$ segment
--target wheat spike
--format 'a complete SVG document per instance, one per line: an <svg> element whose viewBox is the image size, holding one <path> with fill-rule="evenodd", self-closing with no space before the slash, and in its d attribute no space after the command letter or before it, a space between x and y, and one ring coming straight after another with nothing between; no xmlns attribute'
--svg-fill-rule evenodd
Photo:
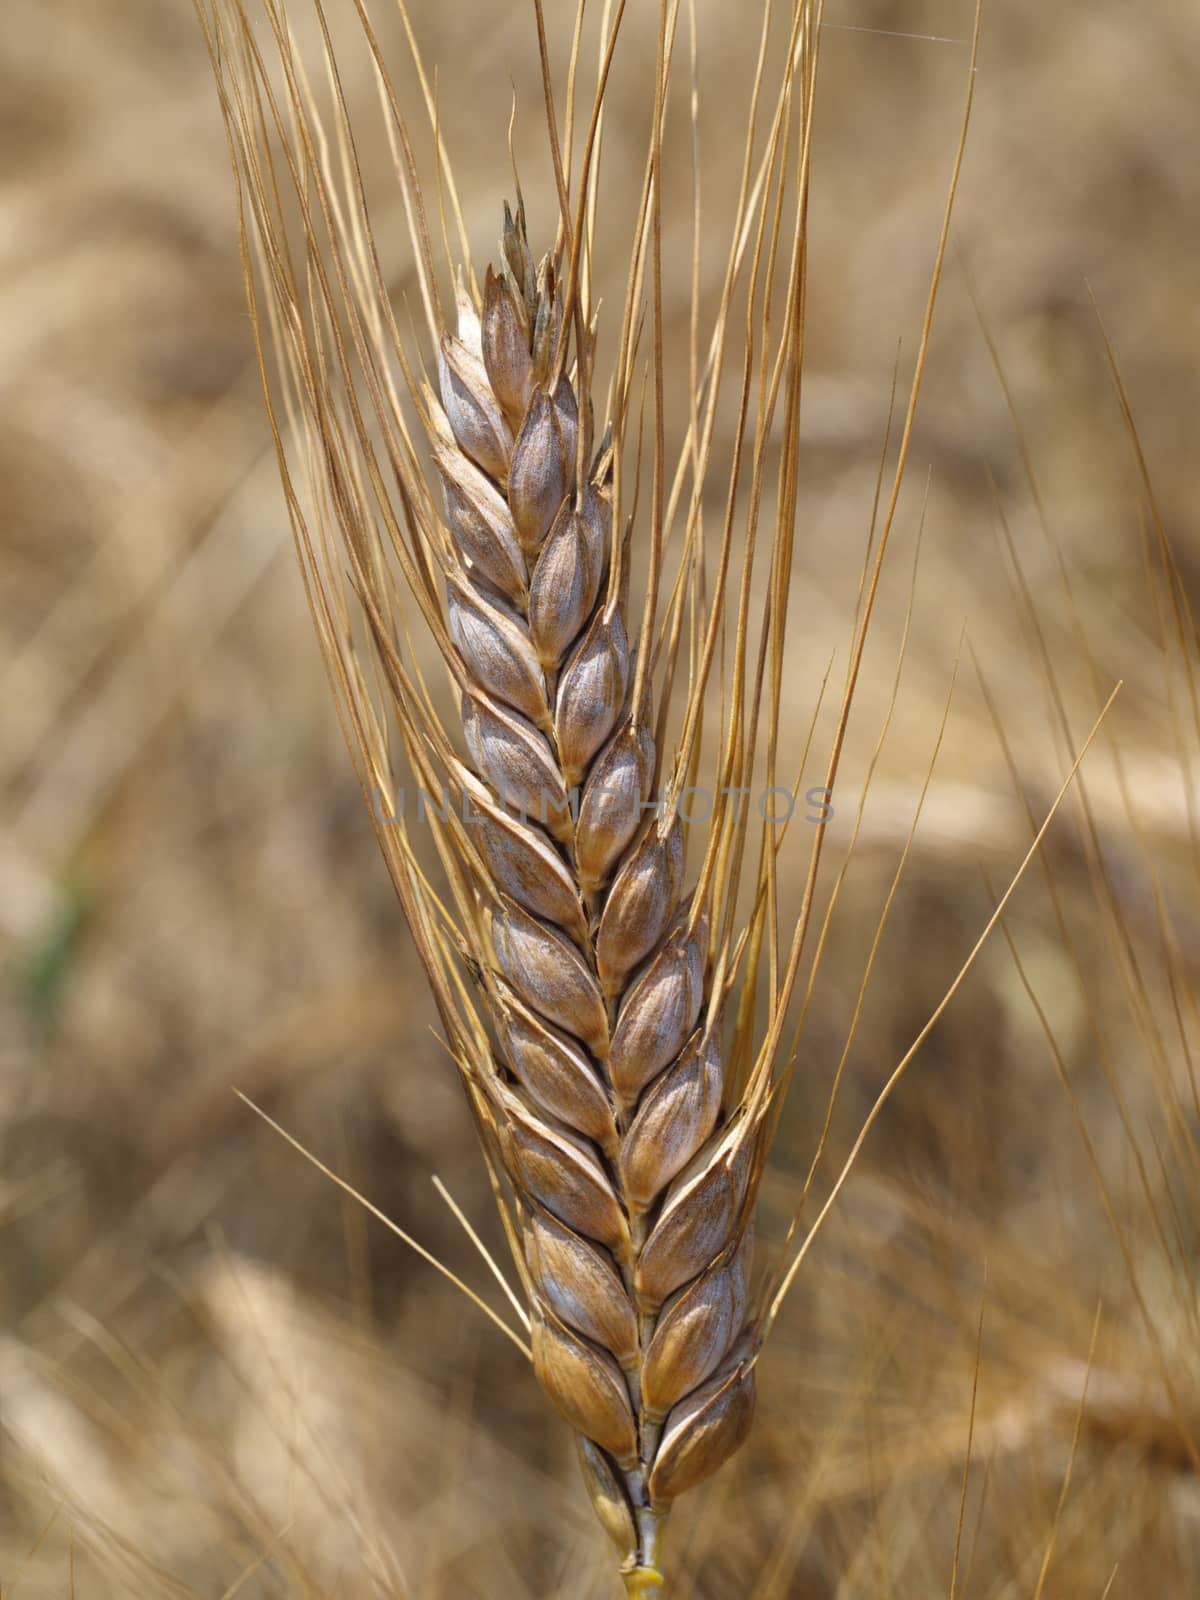
<svg viewBox="0 0 1200 1600"><path fill-rule="evenodd" d="M550 139L562 207L556 242L539 261L530 247L523 203L505 209L500 251L479 287L466 253L448 318L406 126L364 7L359 12L376 67L411 234L429 342L413 358L384 285L329 37L321 35L336 111L332 144L296 51L282 0L261 0L284 80L277 91L243 0L200 0L239 179L251 309L264 361L277 360L294 449L267 387L302 572L364 790L372 799L377 833L467 1093L529 1308L535 1374L577 1435L585 1484L633 1596L662 1587L662 1527L675 1498L711 1475L744 1441L752 1420L763 1296L750 1288L754 1202L786 1068L779 1046L802 950L807 912L788 943L774 924L776 832L762 819L757 867L744 866L756 812L743 802L756 778L786 794L776 763L795 491L808 146L820 5L796 0L780 37L765 6L755 105L774 38L784 67L757 149L753 117L720 311L706 358L693 349L695 387L685 446L673 475L665 452L660 151L679 4L662 3L651 140L606 418L595 416L596 337L589 278L600 111L624 6L616 5L574 200L556 133ZM742 383L736 437L749 433L749 525L726 520L711 571L702 522L703 491L740 280L750 308L764 305L761 349L747 338L745 368L759 367L758 413ZM728 614L731 627L708 847L689 864L678 802L701 760L705 710ZM628 509L627 474L637 476L635 374L646 293L653 321L654 435L648 509ZM770 437L783 438L766 599L755 632L751 604ZM397 767L447 803L424 814L445 885L435 889L414 824L393 806ZM424 622L452 685L459 717L444 722L408 637L413 612ZM633 541L650 555L645 592L630 604ZM289 247L282 167L302 216L299 247ZM756 996L765 977L770 1025L756 1040ZM687 678L682 722L673 723L671 687ZM448 165L441 174L451 215L458 204ZM298 452L308 487L298 491L290 463Z"/></svg>
<svg viewBox="0 0 1200 1600"><path fill-rule="evenodd" d="M507 216L501 273L488 269L482 314L463 297L456 334L442 336L439 397L424 396L433 454L444 482L450 603L462 616L499 618L490 628L450 622L464 680L463 723L476 774L516 818L462 773L460 783L478 807L474 822L481 868L474 888L489 924L494 1010L503 1059L481 1082L486 1114L514 1191L533 1308L533 1365L555 1404L580 1435L587 1486L637 1588L658 1565L659 1525L677 1494L715 1470L743 1439L752 1412L754 1380L744 1349L756 1124L748 1117L717 1131L724 1104L720 1021L702 1017L709 994L708 937L700 899L684 904L684 840L679 818L649 801L657 767L654 737L634 700L622 594L609 580L620 559L607 466L589 458L590 418L553 352L566 318L555 262L533 267L521 209ZM568 797L583 792L573 827Z"/></svg>

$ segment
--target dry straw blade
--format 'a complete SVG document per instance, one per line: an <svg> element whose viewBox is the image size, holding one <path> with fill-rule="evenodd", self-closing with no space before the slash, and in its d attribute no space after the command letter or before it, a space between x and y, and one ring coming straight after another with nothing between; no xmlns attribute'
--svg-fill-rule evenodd
<svg viewBox="0 0 1200 1600"><path fill-rule="evenodd" d="M779 927L774 871L780 832L745 797L757 788L787 794L798 774L778 769L784 657L797 492L809 154L821 5L765 6L735 210L707 226L729 250L710 344L702 349L693 319L692 390L680 429L669 428L662 282L668 272L696 281L694 262L669 260L662 221L664 139L689 7L661 0L643 184L622 215L597 218L605 93L621 58L622 3L604 8L592 105L576 104L585 71L581 6L560 120L540 4L529 36L543 67L543 116L559 214L530 221L520 196L504 206L499 251L480 279L471 261L430 81L400 0L419 99L404 103L365 5L356 0L408 226L422 328L390 296L338 68L320 0L304 15L316 48L299 48L300 7L277 0L198 0L226 117L238 189L250 303L300 565L353 759L477 1126L528 1307L534 1371L578 1437L584 1480L632 1595L662 1586L661 1529L675 1499L716 1471L747 1437L767 1299L751 1280L754 1203L789 1061L780 1043L801 960L822 836L815 829L804 913L795 929ZM592 281L597 226L625 229L630 263L623 297L598 316ZM704 762L714 776L706 847L689 861L678 803ZM861 618L828 774L833 782L874 589ZM714 467L718 409L734 407L734 446L720 483ZM419 173L410 115L430 123L434 170ZM398 789L443 797L415 817L396 813ZM702 514L716 492L726 508L717 539L707 539ZM450 692L427 676L432 656Z"/></svg>

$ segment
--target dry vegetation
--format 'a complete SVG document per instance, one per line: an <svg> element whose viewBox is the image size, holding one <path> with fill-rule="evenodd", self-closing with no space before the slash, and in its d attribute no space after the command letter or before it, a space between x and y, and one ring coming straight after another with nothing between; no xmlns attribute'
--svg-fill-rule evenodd
<svg viewBox="0 0 1200 1600"><path fill-rule="evenodd" d="M610 1595L609 1561L576 1480L571 1447L517 1353L436 1276L233 1097L235 1085L486 1294L486 1271L430 1182L435 1172L495 1247L498 1235L470 1124L342 749L292 557L246 324L220 115L191 6L132 0L50 7L12 0L0 25L0 375L5 554L0 932L7 948L0 1062L0 1592L8 1596ZM828 845L837 871L894 690L922 521L920 560L899 690L858 833L766 1191L765 1233L778 1239L795 1206L960 661L936 769L874 964L816 1192L826 1191L876 1094L954 978L1117 678L1126 685L1045 851L887 1110L795 1287L761 1370L757 1434L732 1466L680 1506L672 1544L695 1597L1186 1597L1200 1568L1200 1370L1196 1324L1198 860L1194 706L1196 262L1200 192L1191 80L1200 22L1187 6L996 0L989 17L968 158L914 453ZM844 0L830 23L955 38L949 43L828 29L813 180L805 456L789 694L801 730L853 614L895 364L907 385L960 110L970 9L950 0ZM529 8L417 6L479 258L492 251L510 99L538 104ZM742 139L725 121L756 44L728 6L700 0L701 158L708 215L733 191ZM647 114L635 74L617 75L605 162L612 182L638 170ZM1116 397L1088 282L1114 344L1149 466L1152 504ZM667 149L676 240L690 227L690 151L680 135ZM413 288L399 216L382 228L397 297ZM531 220L554 214L548 171L523 170ZM651 50L656 8L631 7L629 53ZM369 112L371 83L351 72L347 92ZM685 350L689 282L671 308ZM366 149L371 178L386 183L387 151Z"/></svg>

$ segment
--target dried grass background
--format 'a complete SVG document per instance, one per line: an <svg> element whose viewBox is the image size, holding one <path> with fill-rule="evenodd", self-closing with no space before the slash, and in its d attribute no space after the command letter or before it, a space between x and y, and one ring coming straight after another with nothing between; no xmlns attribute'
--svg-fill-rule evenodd
<svg viewBox="0 0 1200 1600"><path fill-rule="evenodd" d="M476 1285L486 1272L430 1182L435 1171L493 1244L495 1229L471 1129L342 749L293 562L245 319L226 149L200 34L184 0L10 0L0 24L0 473L3 490L0 905L0 1592L8 1596L607 1596L607 1570L562 1430L517 1357L451 1289L246 1110L235 1085ZM999 931L896 1094L798 1284L764 1365L757 1432L735 1465L681 1507L673 1537L695 1597L1188 1596L1200 1571L1194 1299L1197 1115L1185 1074L1196 1041L1197 883L1180 746L1196 749L1180 674L1168 696L1144 554L1155 542L1087 284L1115 344L1186 595L1196 596L1199 182L1194 85L1200 18L1189 5L996 0L990 9L964 183L905 501L829 847L845 852L870 751L892 694L927 474L931 473L908 657L813 1009L768 1193L768 1225L781 1232L804 1177L877 922L931 756L965 626L1039 819L1068 770L1003 542L1002 511L1066 696L1076 748L1117 676L1127 683L1111 721L1124 766L1099 749L1085 770L1112 893L1100 902L1077 810L1061 819L1046 853L1069 945L1036 865L1007 919L1021 967ZM960 110L971 10L956 0L841 0L827 12L815 162L800 579L792 645L796 728L805 727L831 653L846 646L895 363L908 381ZM966 651L936 772L850 1055L825 1183L882 1083L952 979L992 907L1025 850L1030 828ZM510 180L502 143L512 96L539 114L531 17L521 0L416 7L476 248L486 254ZM757 43L735 6L700 0L701 158L709 213L735 181L743 131L727 123ZM1105 691L1084 662L970 288L998 350ZM609 181L637 168L646 111L633 70L607 127ZM668 149L679 260L686 265L691 178L686 138ZM1091 1138L1090 1158L1021 973L1041 1003ZM628 57L651 50L656 8L631 7ZM524 172L533 229L552 216L546 172ZM350 95L371 114L370 81L350 72ZM973 1465L955 1554L968 1434Z"/></svg>

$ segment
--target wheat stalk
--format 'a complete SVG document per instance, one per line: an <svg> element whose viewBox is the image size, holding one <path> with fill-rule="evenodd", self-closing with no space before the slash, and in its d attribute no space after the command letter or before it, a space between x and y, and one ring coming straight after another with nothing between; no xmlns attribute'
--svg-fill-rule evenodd
<svg viewBox="0 0 1200 1600"><path fill-rule="evenodd" d="M662 1587L661 1528L675 1498L713 1473L745 1439L754 1408L755 1364L779 1283L748 1287L755 1196L792 1056L781 1044L810 914L821 834L815 831L802 916L789 937L780 927L776 888L777 829L747 800L754 784L787 795L804 763L780 745L784 646L795 521L809 143L820 4L796 0L780 32L767 5L724 286L710 346L701 351L694 312L688 428L674 469L667 457L663 313L662 144L680 4L661 0L652 126L605 418L597 423L597 336L590 284L603 97L625 6L606 19L594 102L574 182L570 138L559 140L540 4L535 9L560 216L554 246L539 261L529 247L524 206L506 207L499 260L477 285L428 79L400 5L437 144L442 238L456 225L462 266L449 325L409 130L365 6L354 0L375 65L414 253L426 340L410 353L385 283L324 13L315 0L333 118L323 117L280 0L261 0L283 77L268 68L242 0L200 0L238 176L250 301L264 367L278 362L283 401L267 392L302 570L364 792L473 1113L528 1306L534 1371L577 1435L585 1482L634 1596ZM707 844L690 877L679 801L701 768L708 697L719 667L722 693ZM738 411L722 529L710 568L702 517L719 400L732 386ZM446 886L437 890L409 819L396 813L396 768L448 802L424 811ZM443 717L408 635L413 611L423 620L454 690L461 720ZM638 367L648 314L652 436L649 495L640 494ZM859 634L827 777L832 784L863 642ZM577 25L565 121L574 128L580 30ZM635 549L648 564L638 607L629 604ZM286 438L298 439L307 488L296 489ZM287 204L300 209L300 246L289 243ZM764 527L770 471L776 514Z"/></svg>

